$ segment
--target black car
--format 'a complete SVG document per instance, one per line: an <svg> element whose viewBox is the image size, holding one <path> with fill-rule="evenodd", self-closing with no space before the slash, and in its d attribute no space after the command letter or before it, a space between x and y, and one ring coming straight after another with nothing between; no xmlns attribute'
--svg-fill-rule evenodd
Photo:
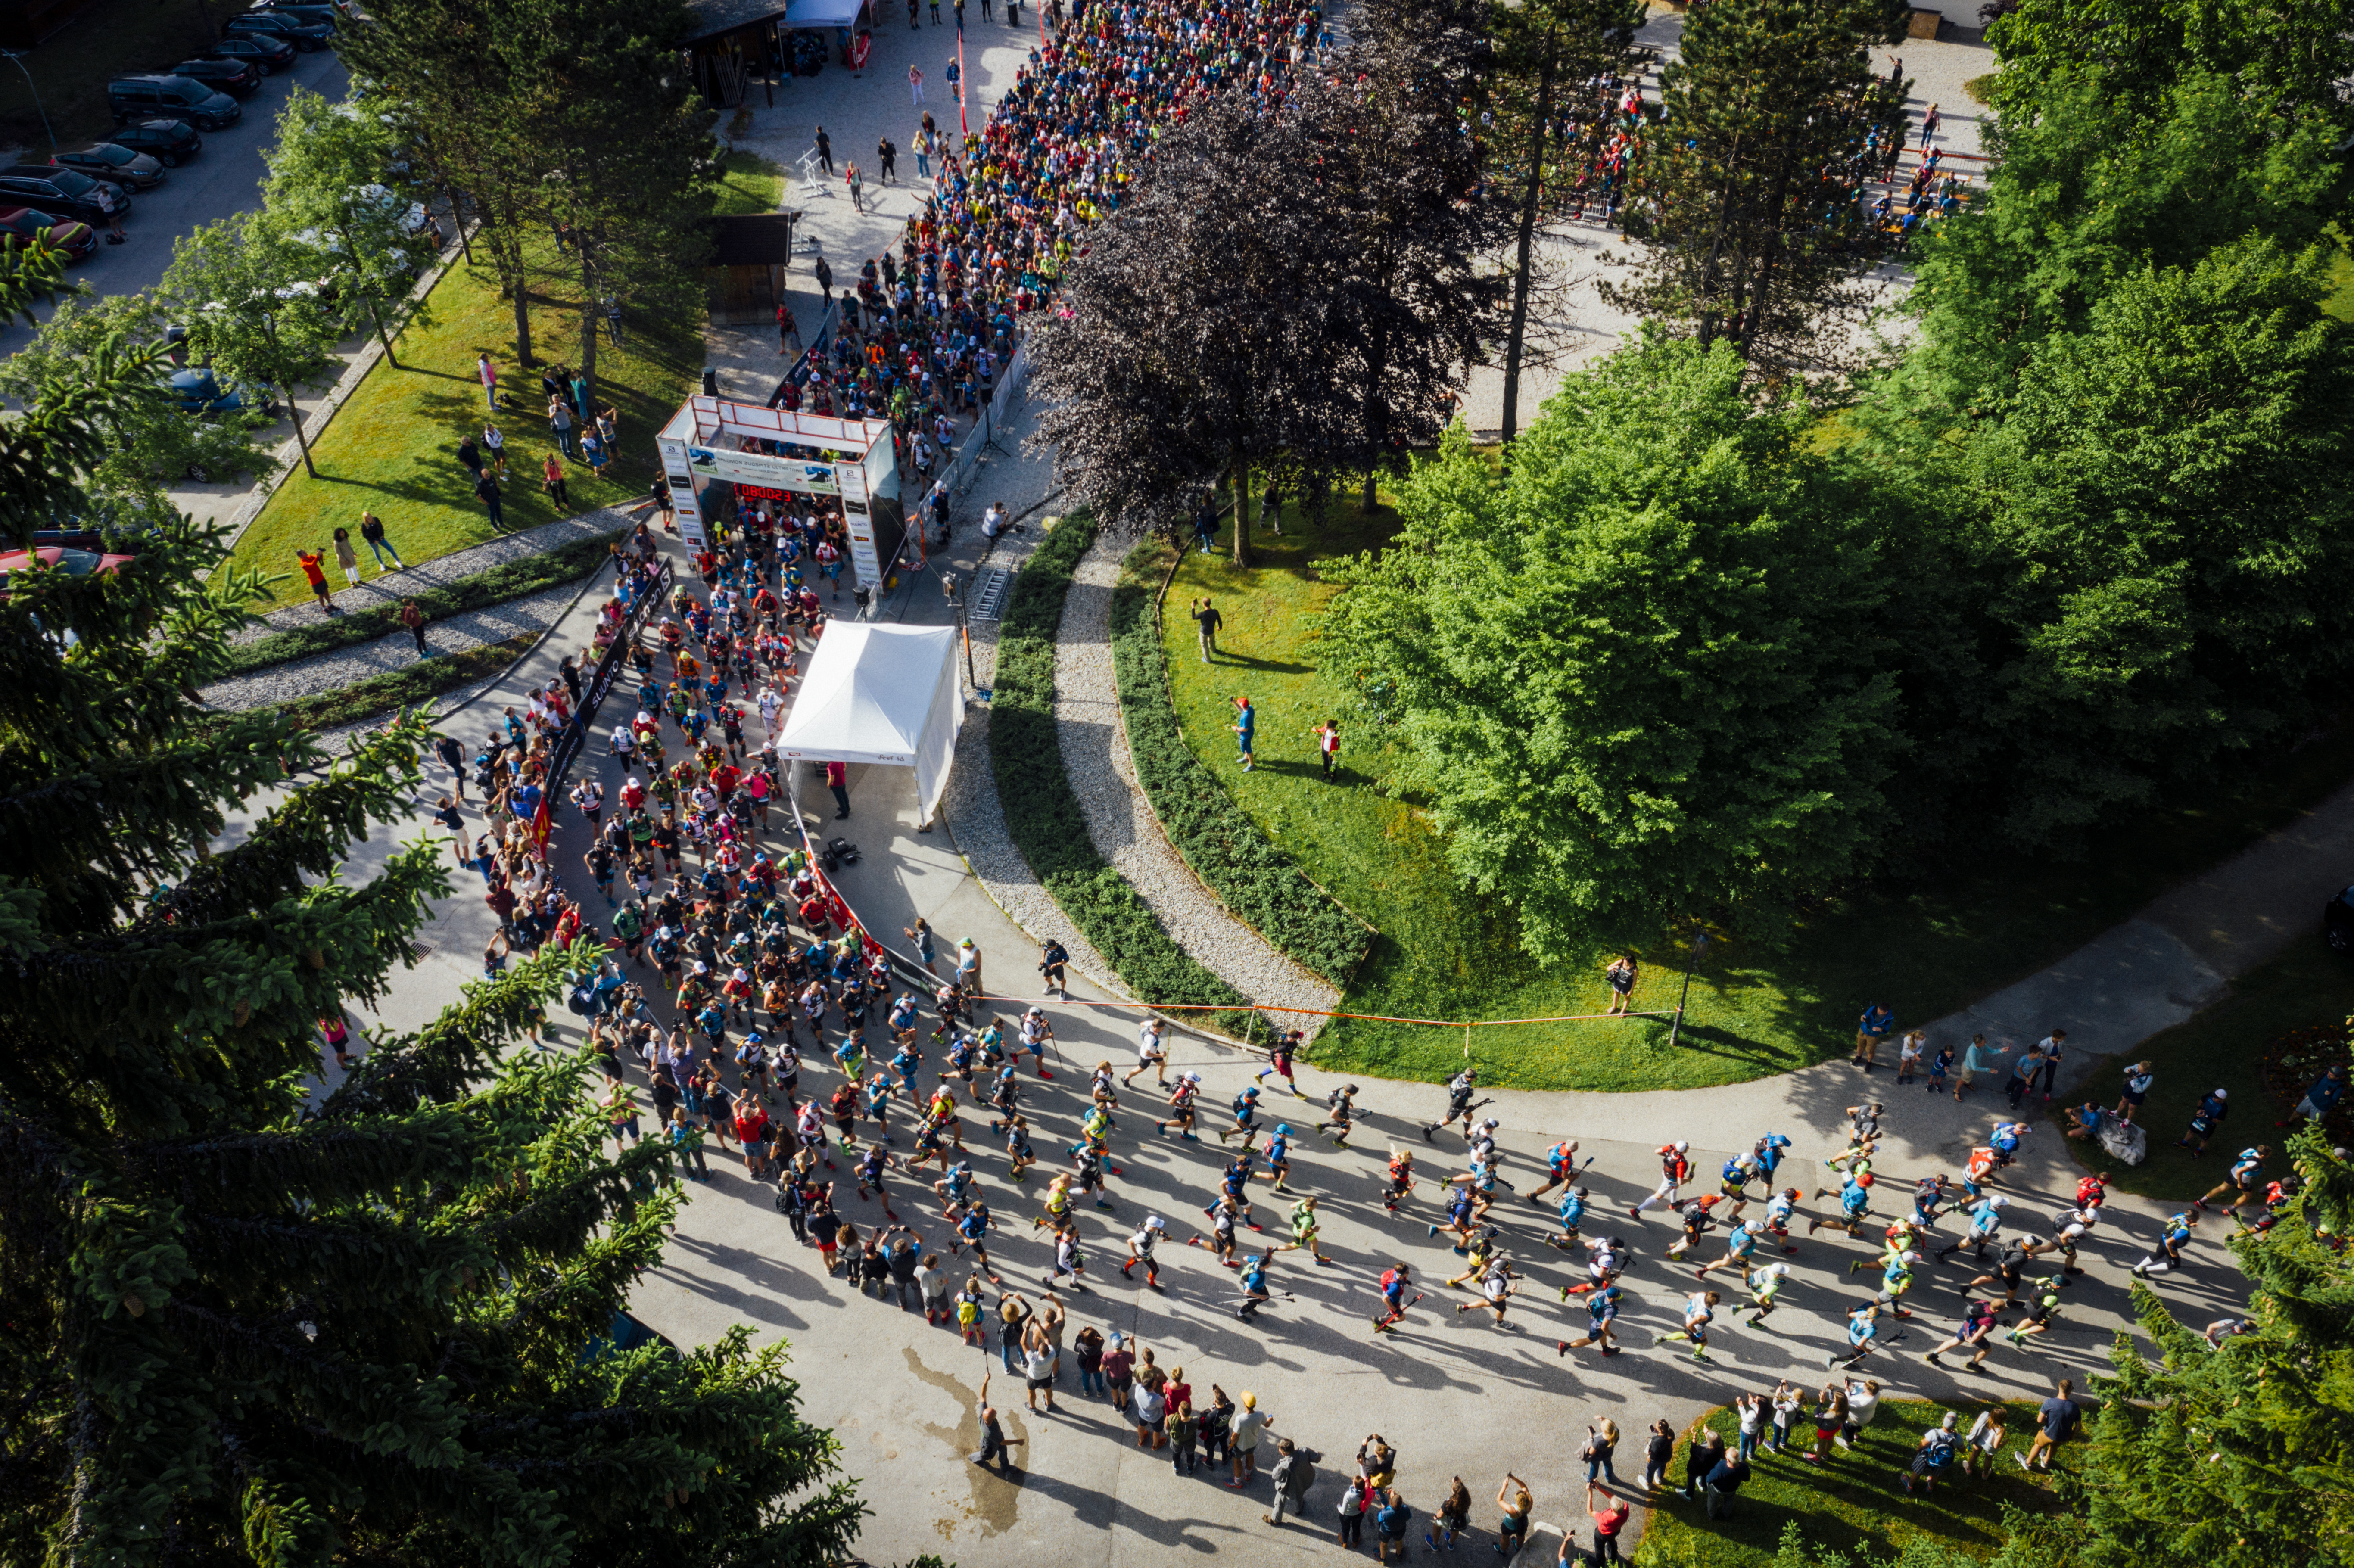
<svg viewBox="0 0 2354 1568"><path fill-rule="evenodd" d="M183 61L172 68L172 73L202 82L239 99L249 97L261 84L260 69L252 62L224 58L207 58Z"/></svg>
<svg viewBox="0 0 2354 1568"><path fill-rule="evenodd" d="M285 16L303 22L327 27L332 33L344 18L338 7L332 5L308 3L303 0L258 0L251 8L254 12Z"/></svg>
<svg viewBox="0 0 2354 1568"><path fill-rule="evenodd" d="M133 191L150 189L166 178L159 159L109 141L60 151L52 162L76 170L101 181L116 184Z"/></svg>
<svg viewBox="0 0 2354 1568"><path fill-rule="evenodd" d="M118 123L164 117L184 120L203 129L217 130L239 122L243 107L238 101L208 84L170 74L150 74L113 79L106 85L110 109Z"/></svg>
<svg viewBox="0 0 2354 1568"><path fill-rule="evenodd" d="M212 48L209 58L236 59L250 62L263 76L290 65L295 60L297 51L292 44L273 36L257 34L252 36L225 37Z"/></svg>
<svg viewBox="0 0 2354 1568"><path fill-rule="evenodd" d="M195 156L202 150L202 138L194 127L182 121L156 119L119 126L112 135L113 145L151 155L166 168L176 167L180 161Z"/></svg>
<svg viewBox="0 0 2354 1568"><path fill-rule="evenodd" d="M304 52L313 52L324 46L330 37L330 29L320 25L270 12L249 12L233 18L227 24L225 31L228 36L266 36L278 37Z"/></svg>
<svg viewBox="0 0 2354 1568"><path fill-rule="evenodd" d="M94 179L76 170L50 164L22 164L0 170L0 196L9 206L28 205L48 213L98 225L127 210L128 199L120 186Z"/></svg>
<svg viewBox="0 0 2354 1568"><path fill-rule="evenodd" d="M2324 908L2324 934L2327 943L2332 949L2343 953L2354 953L2354 886L2350 886L2334 896Z"/></svg>

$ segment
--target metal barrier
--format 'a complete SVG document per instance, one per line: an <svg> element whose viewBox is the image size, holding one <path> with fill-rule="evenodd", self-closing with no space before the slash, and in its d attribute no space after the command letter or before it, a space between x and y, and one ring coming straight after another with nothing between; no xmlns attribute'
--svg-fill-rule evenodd
<svg viewBox="0 0 2354 1568"><path fill-rule="evenodd" d="M642 598L626 614L620 631L606 649L586 683L578 707L556 747L543 797L543 805L550 805L560 795L567 773L585 745L593 716L617 680L640 630L658 610L666 597L673 572L669 559L658 557L655 571Z"/></svg>

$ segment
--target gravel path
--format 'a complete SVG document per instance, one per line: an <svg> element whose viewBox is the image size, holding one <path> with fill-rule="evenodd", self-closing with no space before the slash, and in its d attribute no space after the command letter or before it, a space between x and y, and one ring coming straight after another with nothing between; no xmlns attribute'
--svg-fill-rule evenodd
<svg viewBox="0 0 2354 1568"><path fill-rule="evenodd" d="M312 693L334 690L375 675L407 668L419 662L412 637L404 630L373 641L258 669L203 689L200 694L207 705L223 711L243 711ZM435 653L451 653L544 630L554 623L579 596L589 574L526 596L432 622L427 629L427 642Z"/></svg>
<svg viewBox="0 0 2354 1568"><path fill-rule="evenodd" d="M355 534L363 576L361 585L334 593L332 602L344 610L360 610L398 603L400 598L422 588L440 587L502 564L546 553L573 541L633 526L635 518L616 509L602 508L490 540L398 571L378 572L373 557ZM278 630L318 623L321 614L314 602L308 599L268 613L233 637L232 643L244 644ZM341 576L330 555L327 567L331 583ZM388 535L395 547L400 543L397 530Z"/></svg>
<svg viewBox="0 0 2354 1568"><path fill-rule="evenodd" d="M955 843L990 898L1019 927L1034 938L1044 932L1060 936L1077 970L1106 988L1126 995L1113 967L1078 931L1038 880L1010 837L994 782L989 736L990 708L985 704L973 706L959 736L956 758L940 808ZM968 625L977 684L987 689L993 684L999 622L975 620ZM1017 570L1035 549L1034 529L1002 538L985 564Z"/></svg>
<svg viewBox="0 0 2354 1568"><path fill-rule="evenodd" d="M1056 641L1055 718L1066 768L1097 849L1129 882L1179 947L1246 996L1266 1005L1328 1012L1338 1006L1338 991L1285 956L1232 914L1193 874L1167 839L1137 783L1119 712L1109 627L1113 589L1129 541L1106 532L1092 546L1074 575ZM1324 1020L1302 1019L1310 1034Z"/></svg>

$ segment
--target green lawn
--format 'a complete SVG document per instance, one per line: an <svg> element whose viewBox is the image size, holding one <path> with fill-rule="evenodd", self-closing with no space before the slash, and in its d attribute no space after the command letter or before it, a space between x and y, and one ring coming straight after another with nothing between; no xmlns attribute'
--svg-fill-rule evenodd
<svg viewBox="0 0 2354 1568"><path fill-rule="evenodd" d="M2066 1141L2081 1162L2109 1172L2114 1188L2169 1202L2187 1202L2221 1181L2232 1154L2255 1142L2279 1146L2284 1130L2274 1127L2287 1107L2265 1091L2262 1064L2274 1044L2293 1030L2341 1023L2354 1012L2354 959L2329 950L2317 935L2298 938L2286 954L2235 980L2224 999L2182 1024L2150 1039L2136 1054L2154 1062L2155 1084L2138 1118L2149 1134L2149 1157L2139 1167L2124 1167L2082 1139ZM2231 1112L2202 1158L2177 1146L2192 1111L2208 1089L2227 1089ZM2107 1106L2115 1104L2115 1086L2112 1075L2094 1081ZM2224 1230L2211 1224L2200 1234L2219 1242ZM2052 1120L2064 1128L2065 1119L2054 1107Z"/></svg>
<svg viewBox="0 0 2354 1568"><path fill-rule="evenodd" d="M475 370L476 355L487 351L527 408L502 416L511 462L510 479L502 485L504 520L509 532L552 521L561 514L540 492L538 464L553 444L538 408L537 372L519 369L512 311L487 266L460 260L430 292L431 323L412 325L396 340L399 366L379 362L314 443L317 478L297 466L236 546L235 561L292 575L297 548L326 547L337 524L355 528L363 507L380 515L403 558L413 565L487 540L493 531L454 451L463 434L479 432L486 409ZM653 434L695 387L705 357L698 320L661 324L632 316L622 349L599 342L597 396L620 412L619 458L600 482L581 464L566 464L574 513L642 497L654 471ZM530 302L534 346L540 362L579 363L578 293L545 273ZM782 180L774 167L741 153L731 156L720 210L755 213L773 208ZM302 577L293 574L277 583L281 601L305 598Z"/></svg>
<svg viewBox="0 0 2354 1568"><path fill-rule="evenodd" d="M1855 1017L1871 1002L1885 1001L1906 1025L1948 1013L2047 964L2116 922L2177 879L2213 863L2354 775L2354 732L2267 762L2252 783L2197 804L2156 812L2104 838L2076 864L1988 855L1944 882L1867 887L1827 906L1779 952L1715 942L1694 974L1681 1041L1670 1051L1665 1020L1488 1027L1474 1032L1472 1049L1489 1080L1520 1087L1654 1088L1740 1081L1800 1067L1851 1050ZM1394 517L1341 513L1319 535L1260 535L1257 564L1237 572L1226 556L1189 555L1170 594L1163 627L1173 694L1188 742L1264 831L1311 876L1383 932L1341 1003L1348 1012L1448 1020L1542 1018L1601 1011L1600 954L1543 970L1519 950L1509 910L1459 890L1444 863L1444 847L1417 802L1381 792L1393 759L1376 734L1354 722L1354 704L1315 673L1314 616L1333 591L1315 577L1314 558L1378 546L1394 529ZM1441 1079L1461 1064L1464 1031L1337 1020L1316 1044L1318 1065L1405 1078ZM1681 951L1647 953L1638 1009L1672 1010L1684 967ZM1225 617L1219 663L1201 663L1185 604L1202 592L1216 596ZM1240 772L1229 728L1233 697L1246 691L1258 710L1256 769ZM1320 780L1311 728L1336 715L1343 723L1342 776L1331 786Z"/></svg>
<svg viewBox="0 0 2354 1568"><path fill-rule="evenodd" d="M2010 1402L2009 1436L1988 1477L1943 1482L1933 1496L1907 1496L1899 1486L1923 1434L1953 1408L1966 1433L1986 1402L1889 1401L1853 1446L1819 1467L1797 1459L1797 1437L1812 1442L1812 1429L1802 1417L1790 1453L1777 1457L1761 1446L1730 1516L1706 1521L1700 1501L1666 1500L1652 1510L1636 1559L1644 1568L1769 1568L1787 1528L1796 1524L1808 1548L1884 1559L1919 1535L1973 1555L1988 1555L2002 1542L2002 1507L2008 1503L2030 1513L2059 1512L2070 1506L2052 1478L2030 1478L2016 1464L2033 1435L2033 1402ZM1682 1434L1670 1475L1680 1485L1690 1439L1705 1424L1734 1441L1738 1423L1731 1408L1719 1408ZM2054 1467L2071 1477L2078 1470L2082 1438L2061 1446ZM1621 1445L1621 1456L1641 1453L1642 1436L1629 1432Z"/></svg>

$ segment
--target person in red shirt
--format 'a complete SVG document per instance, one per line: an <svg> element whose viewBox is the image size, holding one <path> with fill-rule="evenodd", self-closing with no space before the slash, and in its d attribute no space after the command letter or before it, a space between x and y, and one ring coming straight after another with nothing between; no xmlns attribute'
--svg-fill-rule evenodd
<svg viewBox="0 0 2354 1568"><path fill-rule="evenodd" d="M1586 1505L1595 1527L1595 1549L1591 1561L1598 1567L1602 1563L1622 1563L1618 1549L1618 1538L1629 1517L1629 1507L1606 1489L1588 1485ZM1603 1509L1595 1508L1595 1497L1597 1490L1606 1505Z"/></svg>
<svg viewBox="0 0 2354 1568"><path fill-rule="evenodd" d="M765 1107L757 1097L749 1094L739 1097L734 1122L735 1134L743 1148L748 1174L757 1180L764 1176L767 1163L765 1147L769 1140L769 1118Z"/></svg>
<svg viewBox="0 0 2354 1568"><path fill-rule="evenodd" d="M742 771L731 763L723 762L710 772L711 786L723 800L729 799L743 777Z"/></svg>
<svg viewBox="0 0 2354 1568"><path fill-rule="evenodd" d="M824 764L826 782L837 803L836 820L845 819L852 813L846 785L846 765L838 761L831 761Z"/></svg>
<svg viewBox="0 0 2354 1568"><path fill-rule="evenodd" d="M626 811L637 811L644 807L646 797L645 787L640 779L633 775L627 779L621 789L621 801Z"/></svg>
<svg viewBox="0 0 2354 1568"><path fill-rule="evenodd" d="M307 551L297 549L298 564L307 578L316 599L323 612L333 615L334 609L328 580L323 569L323 552L316 549Z"/></svg>

